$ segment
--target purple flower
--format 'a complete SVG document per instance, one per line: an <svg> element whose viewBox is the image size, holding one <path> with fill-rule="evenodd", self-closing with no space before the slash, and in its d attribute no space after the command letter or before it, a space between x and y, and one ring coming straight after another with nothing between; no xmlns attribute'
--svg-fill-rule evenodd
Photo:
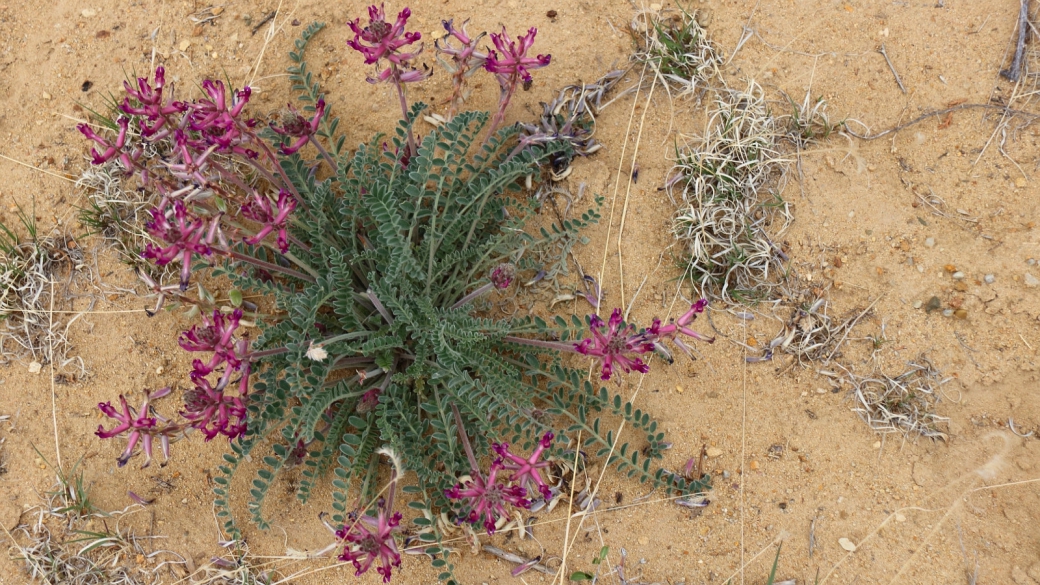
<svg viewBox="0 0 1040 585"><path fill-rule="evenodd" d="M391 65L374 77L367 77L368 83L376 83L391 80L396 83L421 81L430 77L433 73L424 65L420 71L409 64L422 50L422 44L412 52L400 52L403 48L420 40L421 33L403 31L411 14L410 9L406 7L399 14L395 23L391 25L386 22L384 4L378 7L372 5L368 7L370 24L362 29L359 18L347 23L355 35L354 39L346 41L348 46L363 54L365 64L372 65L385 58Z"/></svg>
<svg viewBox="0 0 1040 585"><path fill-rule="evenodd" d="M200 328L196 325L180 335L178 342L181 348L189 352L214 352L210 362L204 365L200 360L195 360L194 371L200 376L206 376L222 363L226 362L231 369L240 367L240 356L236 356L236 349L233 339L233 335L240 323L243 312L239 309L235 309L227 318L218 310L214 310L212 319L204 318L204 327Z"/></svg>
<svg viewBox="0 0 1040 585"><path fill-rule="evenodd" d="M256 245L273 230L278 229L277 242L279 249L283 254L287 252L289 247L287 229L286 224L290 215L296 209L297 201L291 194L281 189L273 211L269 197L254 192L253 200L242 206L242 215L264 226L253 237L243 240L250 245Z"/></svg>
<svg viewBox="0 0 1040 585"><path fill-rule="evenodd" d="M512 264L506 263L501 263L491 272L490 279L496 288L501 289L505 289L509 287L515 276L515 268Z"/></svg>
<svg viewBox="0 0 1040 585"><path fill-rule="evenodd" d="M279 150L284 155L290 155L296 152L317 132L319 124L325 113L326 105L324 99L319 99L315 108L315 114L309 121L300 115L298 111L292 104L287 104L292 116L284 126L280 127L270 124L271 129L278 134L291 137L298 138L295 142L288 146L281 146Z"/></svg>
<svg viewBox="0 0 1040 585"><path fill-rule="evenodd" d="M399 525L402 515L398 512L388 516L387 511L380 504L377 516L363 515L349 527L345 526L336 531L336 536L346 542L343 553L339 556L340 560L353 563L356 570L355 577L364 574L378 558L380 564L376 571L383 576L383 583L390 582L392 567L400 567L401 559L393 533L400 530Z"/></svg>
<svg viewBox="0 0 1040 585"><path fill-rule="evenodd" d="M593 315L590 320L591 337L583 340L575 345L576 352L599 358L603 361L601 379L608 381L613 373L615 364L627 373L633 370L643 373L649 372L648 367L639 357L633 357L633 354L643 354L653 350L653 345L639 338L633 325L622 327L623 321L620 309L614 309L606 327L598 315Z"/></svg>
<svg viewBox="0 0 1040 585"><path fill-rule="evenodd" d="M453 20L441 21L449 36L434 42L438 52L451 56L455 63L465 68L468 72L470 68L482 66L488 55L476 51L476 44L487 33L482 33L475 38L471 38L465 30L468 18L463 24L461 29L454 27ZM449 37L456 39L462 45L458 50L449 44ZM438 41L444 40L443 47Z"/></svg>
<svg viewBox="0 0 1040 585"><path fill-rule="evenodd" d="M160 65L155 72L155 82L154 87L148 83L147 78L137 78L137 90L128 82L124 80L124 87L126 92L130 97L125 98L119 108L126 114L143 116L153 124L149 126L145 120L140 121L142 134L146 137L152 137L158 133L168 121L168 116L187 111L188 105L182 102L172 101L167 104L163 104L163 91L165 83L165 69ZM140 104L136 107L131 105L130 96Z"/></svg>
<svg viewBox="0 0 1040 585"><path fill-rule="evenodd" d="M518 485L509 485L499 480L498 473L505 469L500 459L491 464L486 480L477 469L471 472L472 479L464 483L445 490L446 498L458 500L466 500L465 505L470 510L464 521L474 524L483 519L483 525L489 535L494 534L498 518L508 516L505 506L507 503L519 508L529 509L531 503L526 499L527 491Z"/></svg>
<svg viewBox="0 0 1040 585"><path fill-rule="evenodd" d="M256 120L239 121L238 118L251 97L251 87L246 87L234 93L232 99L228 99L227 90L221 81L204 80L202 86L209 99L201 99L191 105L187 128L200 133L203 145L213 145L223 152L232 152L255 159L256 153L241 146L251 141L251 132L243 132L242 127L249 129L256 125ZM203 146L198 150L206 150Z"/></svg>
<svg viewBox="0 0 1040 585"><path fill-rule="evenodd" d="M196 388L184 392L184 411L180 414L192 422L191 426L200 430L208 442L221 433L232 440L245 434L247 427L246 419L247 413L247 381L249 374L248 366L243 375L239 396L229 396L224 393L219 385L215 389L204 377L191 375ZM232 418L236 419L235 423L230 422Z"/></svg>
<svg viewBox="0 0 1040 585"><path fill-rule="evenodd" d="M452 20L441 21L449 36L434 42L437 53L437 59L452 75L453 93L447 118L451 118L456 108L461 107L466 96L464 88L466 79L483 67L487 58L486 54L477 51L477 44L486 33L482 33L475 38L471 38L465 30L468 20L464 22L461 29L455 27ZM450 42L453 37L462 46L455 48ZM451 62L443 58L444 54L450 58Z"/></svg>
<svg viewBox="0 0 1040 585"><path fill-rule="evenodd" d="M691 353L689 348L676 336L680 333L697 340L713 343L714 338L704 336L687 326L703 311L708 303L704 298L692 304L691 309L674 323L662 326L659 319L654 319L651 327L637 333L633 325L623 326L620 308L614 310L606 327L598 316L591 316L590 323L591 336L574 345L575 352L599 358L603 361L601 379L608 380L614 372L614 365L618 366L627 373L634 370L643 373L648 372L648 367L638 356L656 350L666 340L670 340L687 354Z"/></svg>
<svg viewBox="0 0 1040 585"><path fill-rule="evenodd" d="M348 46L362 53L365 58L365 65L375 64L381 59L385 58L392 63L399 65L416 56L421 49L411 53L398 53L401 49L420 40L421 33L403 31L411 14L410 9L406 7L399 14L393 26L385 21L385 9L383 3L377 8L374 4L368 7L370 24L362 29L360 25L360 18L347 23L355 35L354 39L346 41Z"/></svg>
<svg viewBox="0 0 1040 585"><path fill-rule="evenodd" d="M518 37L519 45L511 39L503 26L502 34L491 33L491 39L498 51L490 50L484 65L485 69L497 76L503 88L514 83L517 78L521 79L526 86L533 82L529 70L545 67L550 64L551 55L538 55L534 57L528 57L527 52L532 46L538 29L532 27L526 35Z"/></svg>
<svg viewBox="0 0 1040 585"><path fill-rule="evenodd" d="M552 495L550 489L540 475L540 470L549 467L549 461L538 461L544 451L551 446L554 436L553 432L547 432L543 437L536 448L529 457L525 459L508 451L509 444L493 444L492 448L498 455L506 461L502 466L504 470L513 472L511 480L521 486L536 486L538 490L546 500L551 499Z"/></svg>
<svg viewBox="0 0 1040 585"><path fill-rule="evenodd" d="M153 219L145 224L145 228L154 236L171 244L163 249L149 242L141 257L154 260L156 264L162 266L180 256L182 264L180 291L186 290L189 281L191 260L193 254L211 255L211 249L202 242L206 232L206 222L200 218L190 216L186 207L182 201L176 200L173 203L173 224L168 220L163 209L155 208L150 211Z"/></svg>
<svg viewBox="0 0 1040 585"><path fill-rule="evenodd" d="M149 409L149 400L154 397L158 398L168 393L168 389L163 389L151 395L147 395L139 411L135 412L128 404L124 396L119 396L120 404L122 411L118 411L108 402L98 404L98 408L107 416L119 422L116 426L107 431L100 424L95 434L102 439L107 439L129 431L127 447L117 460L119 468L124 466L130 458L138 442L142 442L142 449L145 454L146 458L142 468L148 467L152 460L153 441L156 436L160 437L162 447L165 457L169 460L169 434L173 429L173 425L167 425L162 428L157 428L157 417L148 417Z"/></svg>
<svg viewBox="0 0 1040 585"><path fill-rule="evenodd" d="M119 131L115 142L113 143L99 136L86 124L80 124L76 127L84 136L96 143L105 150L100 154L97 149L91 148L92 164L99 165L106 163L118 155L121 161L127 169L133 168L133 164L129 155L124 152L121 152L125 145L129 119L125 117L120 117L117 121Z"/></svg>

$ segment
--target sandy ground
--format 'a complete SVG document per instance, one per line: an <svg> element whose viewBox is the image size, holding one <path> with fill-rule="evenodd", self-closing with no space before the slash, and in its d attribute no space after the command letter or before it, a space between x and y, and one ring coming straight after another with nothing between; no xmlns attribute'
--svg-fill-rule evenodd
<svg viewBox="0 0 1040 585"><path fill-rule="evenodd" d="M716 318L721 342L701 348L705 360L656 366L646 378L629 377L620 390L659 418L675 445L664 463L675 469L706 445L722 452L708 464L716 479L710 506L699 514L646 495L646 487L608 473L599 491L606 505L577 528L567 570L588 570L599 547L609 544L611 565L626 548L630 582L687 583L764 582L778 542L784 541L777 577L814 583L973 583L1040 583L1040 440L1015 437L1007 428L1011 417L1020 431L1040 430L1036 348L1040 347L1040 290L1029 275L1040 276L1037 219L1037 127L1012 123L1006 135L998 132L999 112L966 109L870 142L835 137L802 154L804 182L790 181L783 194L797 219L783 238L796 276L824 289L839 316L880 300L849 341L845 363L858 373L900 373L908 360L924 354L949 377L938 412L950 418L948 443L873 433L856 415L846 392L831 393L825 376L780 362L745 365L737 340L772 338L780 321ZM331 23L309 51L310 65L323 81L351 145L390 128L396 114L389 88L366 85L360 58L345 47L347 19L363 14L361 2L230 2L218 18L198 28L188 17L206 5L192 2L7 2L0 3L0 153L37 170L0 158L0 221L13 225L15 205L32 206L42 231L78 235L75 206L84 201L69 180L85 167L86 144L74 127L87 106L99 110L125 77L163 62L186 96L205 77L224 77L260 88L255 110L273 112L287 101L286 54L302 26L317 19ZM84 477L99 508L116 511L130 504L127 489L157 501L122 521L142 534L162 535L153 546L177 551L201 566L221 551L208 480L226 445L193 441L176 445L174 462L166 468L115 468L120 445L96 440L97 402L185 377L190 362L174 341L190 322L175 313L145 318L140 298L117 290L135 287L130 270L101 249L94 306L86 298L58 299L52 319L61 323L89 308L70 328L71 354L83 358L87 376L51 378L51 365L29 374L30 356L0 366L0 413L13 417L0 427L5 474L0 475L0 524L9 529L28 520L55 476L31 449L68 467L82 457ZM799 99L808 91L827 100L832 119L853 118L876 132L954 103L999 103L1038 113L1031 77L1015 85L1001 78L1020 3L1011 0L751 2L713 0L692 5L709 15L708 30L729 58L745 31L752 35L723 71L732 84L751 76L776 100L781 89ZM578 257L589 272L602 270L608 306L628 297L647 279L632 317L644 323L667 312L679 272L660 252L673 242L668 230L674 207L661 191L677 135L698 133L704 105L670 98L658 85L640 129L646 94L618 101L599 119L598 136L607 148L576 166L570 180L605 196L604 218ZM553 53L553 66L537 72L535 86L516 100L510 119L528 118L563 84L593 80L628 56L633 5L622 1L475 0L413 2L415 29L432 34L442 18L471 18L471 30L539 27L537 49ZM308 506L300 506L285 483L275 487L265 506L275 527L265 534L249 525L243 504L240 515L252 554L284 575L312 568L298 583L340 583L354 572L325 563L273 557L329 543L317 513L330 508L328 494L320 489ZM535 542L500 536L490 542L526 556L561 557L567 522L563 507L539 519ZM509 582L511 565L461 547L458 575L466 583ZM422 557L408 557L395 581L433 583L435 574ZM963 320L913 306L934 296L968 311ZM412 96L429 101L448 95L448 77L440 73ZM492 108L498 90L487 78L477 84L471 107ZM1 556L0 583L27 582L21 563ZM627 176L636 139L640 177L629 193L614 178ZM917 195L941 195L950 217L933 215ZM265 45L266 27L251 35L251 25L276 8L275 30ZM877 47L883 42L907 91L902 93ZM870 334L889 339L872 358ZM842 537L860 545L851 555L837 544ZM528 572L525 583L550 582L546 576ZM99 242L79 240L90 259ZM966 273L956 284L945 265Z"/></svg>

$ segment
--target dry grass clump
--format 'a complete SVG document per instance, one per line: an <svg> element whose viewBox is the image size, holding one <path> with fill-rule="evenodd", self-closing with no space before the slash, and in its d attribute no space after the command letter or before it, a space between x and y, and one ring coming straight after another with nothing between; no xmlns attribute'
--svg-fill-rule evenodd
<svg viewBox="0 0 1040 585"><path fill-rule="evenodd" d="M779 197L779 190L766 188L777 181L786 162L777 146L782 130L770 112L761 88L752 79L744 90L720 89L708 115L708 121L703 136L678 151L676 165L668 182L669 191L678 207L673 223L674 234L684 248L684 259L690 263L690 276L699 295L732 303L768 300L783 275L786 255L774 241L793 220L788 204Z"/></svg>
<svg viewBox="0 0 1040 585"><path fill-rule="evenodd" d="M701 96L708 90L711 80L721 78L720 69L724 61L720 49L708 37L707 32L698 21L696 12L689 12L680 7L679 12L664 16L652 11L640 11L631 25L637 48L634 58L635 62L647 64L668 89L677 91L677 97Z"/></svg>
<svg viewBox="0 0 1040 585"><path fill-rule="evenodd" d="M72 367L84 372L82 359L67 357L70 346L66 334L67 327L55 322L49 312L54 302L55 282L59 270L83 268L83 252L62 237L40 236L33 215L18 209L18 217L28 236L28 241L22 241L10 227L0 223L0 365L7 364L13 358L27 358L42 365L53 362L56 370Z"/></svg>
<svg viewBox="0 0 1040 585"><path fill-rule="evenodd" d="M120 525L121 519L142 508L135 504L121 510L108 513L97 509L90 499L89 489L79 468L81 460L68 471L57 470L55 486L43 495L43 505L34 509L32 524L20 524L8 533L13 558L23 561L26 574L34 581L58 585L147 585L177 581L185 577L191 562L179 554L148 545L156 537L140 535Z"/></svg>
<svg viewBox="0 0 1040 585"><path fill-rule="evenodd" d="M947 440L947 433L942 430L949 420L935 413L935 408L940 398L938 391L949 379L943 377L927 358L922 356L908 363L908 369L895 377L884 375L860 377L849 373L848 379L852 386L857 405L854 409L873 430L886 433L897 432Z"/></svg>
<svg viewBox="0 0 1040 585"><path fill-rule="evenodd" d="M116 160L99 166L89 165L76 180L76 187L86 195L86 206L80 210L79 220L89 230L87 235L98 235L115 248L124 262L135 265L140 263L139 253L151 239L143 225L152 218L148 211L159 203L155 193L147 190L127 189L125 174Z"/></svg>

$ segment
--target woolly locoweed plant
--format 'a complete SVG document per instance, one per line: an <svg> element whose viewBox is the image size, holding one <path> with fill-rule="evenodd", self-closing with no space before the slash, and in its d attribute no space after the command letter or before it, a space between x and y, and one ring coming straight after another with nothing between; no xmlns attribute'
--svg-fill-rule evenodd
<svg viewBox="0 0 1040 585"><path fill-rule="evenodd" d="M193 306L203 321L181 335L179 345L196 356L179 409L162 407L168 388L100 407L116 423L98 430L99 437L127 436L120 466L142 451L147 466L159 446L167 459L171 443L191 433L231 441L214 490L217 509L233 539L243 538L232 517L233 475L247 457L260 462L246 505L256 525L267 528L262 503L280 471L303 466L296 496L306 502L317 482L332 478L331 545L360 574L375 566L387 581L400 561L399 535L404 522L415 523L436 566L450 570L434 519L443 516L493 532L507 511L557 496L547 464L580 429L586 450L595 445L601 458L615 447L616 434L601 430L600 413L623 417L646 438L642 446L621 445L610 461L637 478L686 493L703 487L708 478L685 479L650 464L663 457L664 437L650 417L565 363L564 353L595 357L601 380L648 369L641 356L699 337L689 326L704 307L699 303L676 322L638 330L615 313L607 320L502 318L483 301L513 287L530 256L598 220L595 210L533 237L524 228L538 201L521 193L524 183L571 143L526 144L518 140L519 127L500 124L515 87L532 82L529 70L549 64L549 55L528 56L535 29L514 41L504 32L497 34L483 64L502 86L498 113L458 112L423 137L412 129L428 106L407 103L406 85L430 76L419 62L421 34L407 32L407 8L391 24L382 8L372 6L368 23L350 22L354 37L348 44L379 70L367 81L394 84L404 118L389 139L379 134L349 153L336 133L338 123L302 61L306 42L320 27L309 28L290 57L303 106L266 129L249 116L250 88L232 90L219 81L203 81L203 98L178 102L160 67L153 79L128 83L115 137L80 128L95 143L94 162L117 161L159 200L146 227L153 239L140 254L158 266L180 266L178 283L165 284L141 275L156 296ZM233 306L220 306L210 294L191 299L188 286L200 271L227 278L237 290L269 299L258 307L229 294ZM172 154L162 161L148 159L130 137L129 127L140 128L140 139ZM405 491L421 515L406 520L394 502L398 491ZM392 460L390 485L382 490L380 452ZM492 452L501 458L481 472ZM457 42L476 42L460 32Z"/></svg>

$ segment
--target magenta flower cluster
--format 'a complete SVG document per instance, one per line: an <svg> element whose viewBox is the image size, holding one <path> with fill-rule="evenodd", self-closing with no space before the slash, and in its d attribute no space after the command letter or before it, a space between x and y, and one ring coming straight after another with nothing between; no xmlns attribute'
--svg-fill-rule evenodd
<svg viewBox="0 0 1040 585"><path fill-rule="evenodd" d="M158 438L165 456L168 461L170 442L179 438L190 429L199 429L207 441L221 434L232 440L242 436L247 430L248 379L251 369L248 336L234 336L242 318L241 310L237 310L228 315L215 311L211 318L207 317L203 327L194 326L180 336L179 345L188 352L213 352L208 361L197 359L193 361L193 369L190 375L194 388L184 393L184 410L180 413L184 420L179 422L170 421L153 412L149 401L169 395L169 388L147 395L140 409L135 411L127 403L125 397L120 396L120 411L107 402L98 405L103 414L118 421L115 427L106 431L102 425L95 434L100 438L105 439L127 434L128 446L118 459L119 466L125 465L140 441L145 457L144 468L151 464L153 441ZM228 394L227 389L235 373L240 376L237 394ZM224 371L214 387L207 377L223 365Z"/></svg>
<svg viewBox="0 0 1040 585"><path fill-rule="evenodd" d="M366 514L357 519L349 526L345 526L336 531L335 535L346 543L343 552L338 558L343 561L352 563L355 568L355 576L360 576L369 570L376 560L381 564L376 570L383 578L384 583L390 581L392 568L401 566L401 557L393 534L400 530L399 526L402 516L399 512L390 514L383 505L379 505L376 518Z"/></svg>
<svg viewBox="0 0 1040 585"><path fill-rule="evenodd" d="M633 371L644 373L649 371L648 365L644 362L641 356L656 350L663 350L664 341L669 340L688 355L692 355L690 349L677 335L681 334L697 340L713 343L715 339L701 335L688 326L707 307L707 300L701 299L693 304L690 309L675 322L662 326L659 319L654 319L651 327L637 332L633 325L624 323L620 309L615 308L606 324L596 315L591 316L589 325L592 336L574 345L574 349L581 354L597 358L602 361L601 378L608 381L618 368L627 373Z"/></svg>
<svg viewBox="0 0 1040 585"><path fill-rule="evenodd" d="M538 490L544 498L550 499L552 495L540 472L550 464L546 461L540 461L543 452L551 446L554 436L550 431L543 436L535 451L526 459L510 452L507 444L494 444L492 448L499 457L492 461L486 476L476 469L471 472L471 479L445 490L446 497L463 503L465 514L461 519L471 524L481 523L489 535L494 534L499 518L508 517L507 504L516 508L529 509L531 504L525 485ZM499 476L504 472L512 474L507 480Z"/></svg>
<svg viewBox="0 0 1040 585"><path fill-rule="evenodd" d="M150 400L170 394L169 387L153 393L147 393L142 405L136 412L128 403L123 395L119 395L120 411L113 407L110 402L99 403L98 408L106 415L119 423L107 432L101 424L95 434L100 438L105 439L126 433L128 441L127 447L117 459L119 468L124 466L133 454L135 448L140 441L146 459L141 468L148 467L152 462L154 440L158 437L165 458L168 462L171 436L175 436L181 429L151 412Z"/></svg>

